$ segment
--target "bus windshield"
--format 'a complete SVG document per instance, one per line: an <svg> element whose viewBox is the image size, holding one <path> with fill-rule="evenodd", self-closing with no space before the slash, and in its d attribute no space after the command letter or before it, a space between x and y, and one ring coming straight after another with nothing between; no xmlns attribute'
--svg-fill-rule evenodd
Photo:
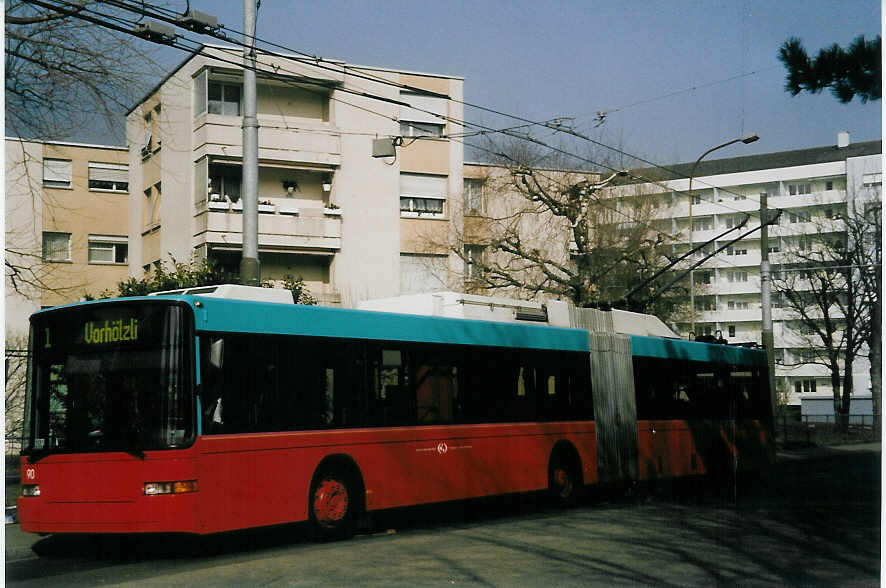
<svg viewBox="0 0 886 588"><path fill-rule="evenodd" d="M184 305L160 301L147 303L141 301L97 304L54 311L32 317L30 381L22 452L34 459L50 453L125 451L143 458L143 450L188 446L194 439L194 395L191 354L192 323L190 308Z"/></svg>

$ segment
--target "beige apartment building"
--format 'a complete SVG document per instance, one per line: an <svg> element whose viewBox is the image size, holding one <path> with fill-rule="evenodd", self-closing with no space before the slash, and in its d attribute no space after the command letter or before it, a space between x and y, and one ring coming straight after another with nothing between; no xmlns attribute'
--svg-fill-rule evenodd
<svg viewBox="0 0 886 588"><path fill-rule="evenodd" d="M5 232L7 261L6 286L6 331L8 336L27 334L28 315L39 308L78 301L86 296L97 296L104 291L116 291L117 283L127 278L129 261L126 219L129 202L128 149L119 147L56 142L38 142L7 138L5 144Z"/></svg>
<svg viewBox="0 0 886 588"><path fill-rule="evenodd" d="M463 143L445 137L461 130L463 80L457 77L415 73L335 62L260 56L257 78L258 149L259 253L263 280L278 280L288 275L302 278L319 303L353 306L360 300L398 295L429 267L457 271L460 259L428 244L430 236L448 233L451 220L459 214L463 159ZM242 249L242 71L240 50L210 45L184 61L127 114L126 125L132 195L128 216L130 275L138 276L160 262L208 258L232 274L238 272ZM393 157L373 158L373 140L404 136ZM455 100L410 91L401 86L431 91Z"/></svg>

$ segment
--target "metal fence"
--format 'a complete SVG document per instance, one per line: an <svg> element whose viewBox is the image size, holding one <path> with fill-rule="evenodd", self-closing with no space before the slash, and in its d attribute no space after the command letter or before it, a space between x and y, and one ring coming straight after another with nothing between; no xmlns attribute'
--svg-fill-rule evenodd
<svg viewBox="0 0 886 588"><path fill-rule="evenodd" d="M879 440L879 435L881 420L880 415L850 415L848 425L845 429L840 426L833 415L778 415L775 420L775 431L777 442L782 445L823 445L831 443L846 443Z"/></svg>

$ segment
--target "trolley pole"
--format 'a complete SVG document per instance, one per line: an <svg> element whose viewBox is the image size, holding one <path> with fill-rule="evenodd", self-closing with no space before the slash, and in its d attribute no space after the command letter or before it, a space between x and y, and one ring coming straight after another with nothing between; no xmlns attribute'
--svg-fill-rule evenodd
<svg viewBox="0 0 886 588"><path fill-rule="evenodd" d="M769 259L768 232L769 221L768 196L765 192L760 195L761 248L761 263L760 267L761 283L761 302L762 342L766 353L767 361L768 383L769 383L772 414L775 415L776 402L774 348L774 339L771 310L771 275Z"/></svg>
<svg viewBox="0 0 886 588"><path fill-rule="evenodd" d="M242 163L243 199L243 234L242 257L240 265L240 279L242 284L257 286L261 280L258 252L258 126L257 115L255 35L256 29L256 0L243 0L244 17L243 82L244 99L243 104L243 158Z"/></svg>

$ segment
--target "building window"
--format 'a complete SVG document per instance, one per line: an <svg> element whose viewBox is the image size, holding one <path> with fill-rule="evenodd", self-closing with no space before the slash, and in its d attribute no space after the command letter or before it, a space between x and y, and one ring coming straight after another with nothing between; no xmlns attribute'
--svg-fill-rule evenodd
<svg viewBox="0 0 886 588"><path fill-rule="evenodd" d="M743 194L735 194L733 200L736 201L742 201L747 199L747 196Z"/></svg>
<svg viewBox="0 0 886 588"><path fill-rule="evenodd" d="M145 129L140 148L140 153L143 159L150 156L152 152L153 123L150 111L144 118Z"/></svg>
<svg viewBox="0 0 886 588"><path fill-rule="evenodd" d="M400 291L401 295L441 291L446 289L448 270L448 257L444 255L434 255L400 254Z"/></svg>
<svg viewBox="0 0 886 588"><path fill-rule="evenodd" d="M730 216L725 218L725 228L734 228L740 225L744 217L738 216Z"/></svg>
<svg viewBox="0 0 886 588"><path fill-rule="evenodd" d="M486 247L480 245L465 245L463 250L464 260L464 277L466 281L473 280L480 278L482 271L481 266L483 262L483 255Z"/></svg>
<svg viewBox="0 0 886 588"><path fill-rule="evenodd" d="M711 311L716 310L713 297L700 297L695 299L695 309L699 311Z"/></svg>
<svg viewBox="0 0 886 588"><path fill-rule="evenodd" d="M699 284L712 284L712 271L700 271L695 274Z"/></svg>
<svg viewBox="0 0 886 588"><path fill-rule="evenodd" d="M790 223L794 223L811 222L812 218L811 211L797 211L795 212L791 212L789 216L790 220Z"/></svg>
<svg viewBox="0 0 886 588"><path fill-rule="evenodd" d="M445 117L447 110L447 101L443 98L418 94L402 93L401 100L411 106L401 106L399 118L400 122L400 131L403 136L419 136L440 137L444 134L445 122Z"/></svg>
<svg viewBox="0 0 886 588"><path fill-rule="evenodd" d="M776 292L771 294L771 308L782 308L783 304L782 298L782 294L780 292Z"/></svg>
<svg viewBox="0 0 886 588"><path fill-rule="evenodd" d="M737 246L733 245L729 245L727 248L727 255L732 256L738 256L747 254L747 250L746 246L742 245Z"/></svg>
<svg viewBox="0 0 886 588"><path fill-rule="evenodd" d="M42 237L42 249L44 261L57 262L71 261L71 233L49 232L43 232Z"/></svg>
<svg viewBox="0 0 886 588"><path fill-rule="evenodd" d="M811 183L797 183L795 184L788 184L788 190L790 195L806 195L811 194Z"/></svg>
<svg viewBox="0 0 886 588"><path fill-rule="evenodd" d="M728 310L745 310L749 309L749 301L728 301L727 306Z"/></svg>
<svg viewBox="0 0 886 588"><path fill-rule="evenodd" d="M100 264L124 264L128 263L128 246L126 236L115 236L89 235L88 240L88 259L89 263Z"/></svg>
<svg viewBox="0 0 886 588"><path fill-rule="evenodd" d="M825 183L825 187L826 191L830 191L834 189L834 185L833 181L826 181Z"/></svg>
<svg viewBox="0 0 886 588"><path fill-rule="evenodd" d="M816 392L816 380L812 379L807 379L803 380L797 380L794 382L795 386L795 392L798 394L803 393Z"/></svg>
<svg viewBox="0 0 886 588"><path fill-rule="evenodd" d="M704 231L713 229L713 217L704 217L704 218L693 219L693 231Z"/></svg>
<svg viewBox="0 0 886 588"><path fill-rule="evenodd" d="M727 279L729 283L738 282L748 282L748 271L727 271Z"/></svg>
<svg viewBox="0 0 886 588"><path fill-rule="evenodd" d="M882 184L882 173L869 173L867 174L863 174L862 181L864 187L879 186Z"/></svg>
<svg viewBox="0 0 886 588"><path fill-rule="evenodd" d="M483 179L465 178L463 187L464 197L464 202L465 214L481 214L483 211L483 190L485 183Z"/></svg>
<svg viewBox="0 0 886 588"><path fill-rule="evenodd" d="M696 329L696 336L711 336L713 333L713 328L711 325L707 325L703 326L699 325Z"/></svg>
<svg viewBox="0 0 886 588"><path fill-rule="evenodd" d="M217 114L227 116L240 116L241 90L241 85L237 84L228 84L210 81L208 84L208 112L211 114Z"/></svg>
<svg viewBox="0 0 886 588"><path fill-rule="evenodd" d="M124 192L128 192L128 165L89 162L88 167L89 190L105 191Z"/></svg>
<svg viewBox="0 0 886 588"><path fill-rule="evenodd" d="M447 176L435 176L419 174L400 174L400 204L401 216L408 217L442 218L444 214L444 206L446 198L447 184Z"/></svg>
<svg viewBox="0 0 886 588"><path fill-rule="evenodd" d="M222 201L226 199L235 203L239 201L241 196L242 172L242 168L238 166L218 165L210 165L209 172L210 201Z"/></svg>
<svg viewBox="0 0 886 588"><path fill-rule="evenodd" d="M51 188L72 188L72 164L71 160L52 159L43 159L43 186Z"/></svg>
<svg viewBox="0 0 886 588"><path fill-rule="evenodd" d="M412 121L400 121L400 134L404 137L431 137L438 138L443 135L444 124L425 123Z"/></svg>
<svg viewBox="0 0 886 588"><path fill-rule="evenodd" d="M145 230L150 230L160 226L161 185L159 181L151 188L145 189L144 194L145 198L143 212L143 222Z"/></svg>
<svg viewBox="0 0 886 588"><path fill-rule="evenodd" d="M734 325L729 325L728 328L728 335L731 339L736 337L736 326Z"/></svg>

